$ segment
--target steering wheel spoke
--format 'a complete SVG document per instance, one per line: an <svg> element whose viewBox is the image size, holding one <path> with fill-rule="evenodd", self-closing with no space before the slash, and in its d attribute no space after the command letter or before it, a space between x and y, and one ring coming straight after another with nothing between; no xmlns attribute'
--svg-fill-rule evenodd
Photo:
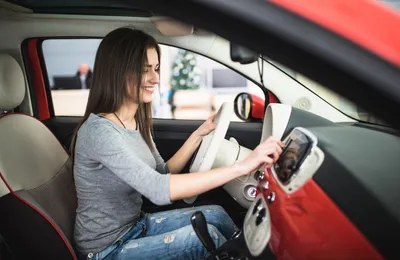
<svg viewBox="0 0 400 260"><path fill-rule="evenodd" d="M207 171L211 169L213 165L214 161L217 156L219 148L225 137L230 124L233 108L233 102L225 102L218 111L214 119L214 123L216 124L216 128L206 136L204 137L198 150L190 167L190 173L197 172ZM184 199L185 202L191 204L196 200L197 196L190 198Z"/></svg>

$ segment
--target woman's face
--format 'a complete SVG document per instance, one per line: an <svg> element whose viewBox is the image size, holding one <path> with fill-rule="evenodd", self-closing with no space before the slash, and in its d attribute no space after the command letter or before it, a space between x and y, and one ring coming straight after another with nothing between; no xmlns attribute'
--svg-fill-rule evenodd
<svg viewBox="0 0 400 260"><path fill-rule="evenodd" d="M156 50L157 49L148 49L147 52L147 64L145 64L144 73L142 76L142 81L140 93L141 98L141 102L146 103L148 103L152 101L153 97L153 92L158 85L159 83L159 69L158 54Z"/></svg>

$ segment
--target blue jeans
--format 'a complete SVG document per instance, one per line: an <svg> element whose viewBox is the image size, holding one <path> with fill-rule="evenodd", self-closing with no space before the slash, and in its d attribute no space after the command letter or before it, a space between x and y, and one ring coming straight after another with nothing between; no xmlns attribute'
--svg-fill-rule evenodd
<svg viewBox="0 0 400 260"><path fill-rule="evenodd" d="M237 229L235 225L223 208L219 206L201 206L167 211L150 214L143 214L140 220L120 239L102 251L87 259L105 260L146 259L162 259L166 260L173 259L204 259L208 254L192 228L190 221L191 215L196 211L202 211L206 218L210 235L217 247L221 246L226 240L230 238Z"/></svg>

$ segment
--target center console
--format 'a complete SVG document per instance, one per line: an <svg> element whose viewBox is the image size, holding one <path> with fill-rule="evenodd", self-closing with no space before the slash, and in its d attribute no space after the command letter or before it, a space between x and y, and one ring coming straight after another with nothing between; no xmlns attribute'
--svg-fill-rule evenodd
<svg viewBox="0 0 400 260"><path fill-rule="evenodd" d="M208 231L206 220L202 212L200 211L195 212L191 217L191 224L196 234L210 255L205 260L247 260L251 259L260 260L271 260L276 258L274 256L267 246L270 235L270 222L268 209L262 196L259 196L252 206L247 215L245 220L248 224L244 226L243 230L237 232L221 246L217 249ZM254 222L254 224L249 224Z"/></svg>
<svg viewBox="0 0 400 260"><path fill-rule="evenodd" d="M235 259L239 260L250 259L262 259L266 260L275 258L268 246L271 238L271 229L272 223L268 205L272 206L278 193L283 196L289 195L302 187L315 173L321 165L324 159L324 153L318 146L318 141L316 137L306 129L299 127L295 127L283 140L284 148L278 160L269 170L277 184L274 188L269 187L269 183L264 178L264 172L260 171L254 176L258 183L258 195L251 204L248 210L244 220L243 230L235 235L218 249L209 245L208 239L201 239L206 248L210 248L210 257L207 259ZM201 232L196 232L199 237L208 235L207 231ZM277 215L281 212L273 212ZM203 232L203 236L198 234Z"/></svg>
<svg viewBox="0 0 400 260"><path fill-rule="evenodd" d="M271 224L269 212L266 201L261 193L256 197L254 202L249 209L245 217L243 229L244 237L247 247L250 253L254 257L258 257L265 249L268 244L269 240L271 236Z"/></svg>
<svg viewBox="0 0 400 260"><path fill-rule="evenodd" d="M229 240L220 247L216 249L212 244L211 239L206 238L208 234L206 231L201 232L199 229L194 227L199 225L191 222L196 232L203 244L210 254L207 260L250 260L248 259L257 260L272 260L276 258L269 249L268 244L271 234L270 218L268 208L264 198L260 193L256 198L247 212L244 223L243 229L234 234ZM197 215L198 220L202 218Z"/></svg>

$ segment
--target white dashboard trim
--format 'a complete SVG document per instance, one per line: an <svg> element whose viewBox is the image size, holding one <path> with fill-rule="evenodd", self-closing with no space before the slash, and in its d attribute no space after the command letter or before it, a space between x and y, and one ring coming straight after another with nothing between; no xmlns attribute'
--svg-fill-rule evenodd
<svg viewBox="0 0 400 260"><path fill-rule="evenodd" d="M261 192L256 198L249 208L245 217L243 229L244 236L247 248L248 248L251 255L255 257L259 256L263 252L267 246L271 237L271 222L269 210L266 202ZM257 224L257 219L262 209L265 211L265 214L261 221Z"/></svg>
<svg viewBox="0 0 400 260"><path fill-rule="evenodd" d="M261 142L267 139L268 137L273 136L279 139L281 139L287 127L291 114L292 110L292 106L284 104L273 103L268 105L265 113L263 126L262 133Z"/></svg>

